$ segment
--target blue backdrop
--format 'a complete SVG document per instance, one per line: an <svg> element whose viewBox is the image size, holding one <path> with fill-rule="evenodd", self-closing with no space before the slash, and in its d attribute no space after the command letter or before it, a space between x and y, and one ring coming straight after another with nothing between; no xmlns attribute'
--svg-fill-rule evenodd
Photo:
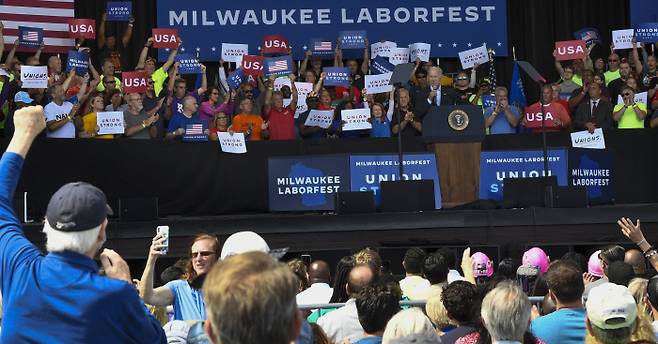
<svg viewBox="0 0 658 344"><path fill-rule="evenodd" d="M582 149L572 148L569 152L569 185L574 186L583 186L587 187L588 198L591 203L613 203L615 198L613 164L614 166L613 154L609 150L587 149Z"/></svg>
<svg viewBox="0 0 658 344"><path fill-rule="evenodd" d="M457 57L458 52L486 44L496 51L497 56L507 56L507 13L505 0L448 0L444 1L414 0L401 1L385 0L372 1L360 0L337 0L326 2L316 2L300 0L290 0L283 2L257 0L253 1L198 0L194 1L157 0L157 25L161 28L177 28L183 40L182 52L198 53L202 61L218 61L221 54L221 43L247 43L251 54L258 54L258 47L262 41L262 37L268 34L282 34L290 40L295 59L302 59L304 51L309 48L312 38L336 39L341 30L366 30L370 43L382 40L396 41L401 48L416 42L431 43L431 56L436 57ZM167 52L160 48L159 56L162 61L167 58Z"/></svg>
<svg viewBox="0 0 658 344"><path fill-rule="evenodd" d="M510 178L538 177L543 175L543 155L542 151L487 151L481 152L480 165L480 199L487 199L502 200L503 196L503 178ZM567 154L565 149L550 149L548 153L549 163L549 171L550 175L557 176L559 186L568 186L567 169Z"/></svg>
<svg viewBox="0 0 658 344"><path fill-rule="evenodd" d="M631 23L631 27L634 27L638 24L645 22L658 22L658 7L655 1L647 0L630 0Z"/></svg>
<svg viewBox="0 0 658 344"><path fill-rule="evenodd" d="M373 191L374 193L377 206L381 204L381 199L379 187L381 181L386 181L399 180L398 155L351 155L350 160L351 184L351 191ZM437 166L434 154L404 154L404 169L403 171L405 180L434 180L435 208L440 210L441 206L441 196Z"/></svg>

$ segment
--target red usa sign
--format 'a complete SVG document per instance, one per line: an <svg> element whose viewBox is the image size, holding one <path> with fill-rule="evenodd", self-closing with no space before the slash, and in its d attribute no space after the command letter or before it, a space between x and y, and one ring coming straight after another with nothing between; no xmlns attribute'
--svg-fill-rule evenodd
<svg viewBox="0 0 658 344"><path fill-rule="evenodd" d="M172 29L152 28L153 46L155 48L164 48L177 49L180 41L177 29Z"/></svg>
<svg viewBox="0 0 658 344"><path fill-rule="evenodd" d="M147 77L145 72L122 72L123 85L123 89L124 93L145 93L147 88Z"/></svg>
<svg viewBox="0 0 658 344"><path fill-rule="evenodd" d="M254 55L244 55L242 60L242 64L241 66L244 73L248 75L255 76L262 76L264 72L263 71L263 57Z"/></svg>
<svg viewBox="0 0 658 344"><path fill-rule="evenodd" d="M565 60L574 60L581 59L585 58L587 53L586 42L581 40L572 40L570 41L559 41L555 43L556 53L556 60L560 61Z"/></svg>
<svg viewBox="0 0 658 344"><path fill-rule="evenodd" d="M262 52L265 54L288 54L290 50L290 45L287 38L281 35L268 35L263 38Z"/></svg>
<svg viewBox="0 0 658 344"><path fill-rule="evenodd" d="M74 38L96 39L95 24L95 19L69 19L68 21L69 37Z"/></svg>

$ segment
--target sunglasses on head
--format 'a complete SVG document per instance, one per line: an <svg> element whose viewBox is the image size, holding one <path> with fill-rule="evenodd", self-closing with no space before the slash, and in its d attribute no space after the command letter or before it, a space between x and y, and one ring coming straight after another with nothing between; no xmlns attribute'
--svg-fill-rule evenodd
<svg viewBox="0 0 658 344"><path fill-rule="evenodd" d="M215 254L215 252L211 251L200 251L198 252L192 252L191 255L192 258L195 258L200 255L202 257L207 257Z"/></svg>

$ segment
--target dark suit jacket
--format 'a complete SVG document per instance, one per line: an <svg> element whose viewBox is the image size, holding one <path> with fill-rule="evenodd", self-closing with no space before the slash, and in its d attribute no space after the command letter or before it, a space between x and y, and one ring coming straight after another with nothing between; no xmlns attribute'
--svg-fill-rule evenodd
<svg viewBox="0 0 658 344"><path fill-rule="evenodd" d="M574 116L574 126L576 130L586 130L585 124L588 122L594 122L597 127L605 130L612 128L613 120L612 121L613 106L611 102L600 99L596 109L592 115L591 111L590 100L579 105Z"/></svg>
<svg viewBox="0 0 658 344"><path fill-rule="evenodd" d="M428 88L416 89L413 95L413 99L416 111L418 116L424 117L432 106L437 106L428 103L427 99L431 90L428 86ZM469 103L462 101L459 95L453 88L442 86L441 89L441 105L464 105Z"/></svg>

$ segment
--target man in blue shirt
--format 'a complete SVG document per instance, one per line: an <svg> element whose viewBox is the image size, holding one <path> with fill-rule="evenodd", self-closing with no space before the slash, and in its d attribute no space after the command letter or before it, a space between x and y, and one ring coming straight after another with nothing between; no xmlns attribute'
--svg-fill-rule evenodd
<svg viewBox="0 0 658 344"><path fill-rule="evenodd" d="M204 135L208 135L208 123L201 119L197 111L198 107L197 98L190 96L186 96L183 101L183 109L181 113L174 114L169 122L166 135L164 140L171 140L179 138L186 134L186 126L194 124L202 124L203 132Z"/></svg>
<svg viewBox="0 0 658 344"><path fill-rule="evenodd" d="M358 313L359 322L364 330L365 337L354 344L378 344L382 343L382 337L388 321L400 310L399 302L402 297L402 292L400 288L396 283L377 281L361 290L356 298L356 306Z"/></svg>
<svg viewBox="0 0 658 344"><path fill-rule="evenodd" d="M585 320L586 312L582 304L582 296L584 289L584 285L580 269L573 263L565 261L558 261L552 263L546 274L546 278L549 289L549 296L556 306L556 311L547 315L535 319L531 324L531 332L537 337L548 343L585 343L586 325Z"/></svg>
<svg viewBox="0 0 658 344"><path fill-rule="evenodd" d="M516 133L516 128L520 120L520 110L515 106L510 106L508 102L508 92L505 87L499 86L495 90L496 105L486 109L484 114L485 118L485 124L486 128L489 128L489 134L505 134Z"/></svg>
<svg viewBox="0 0 658 344"><path fill-rule="evenodd" d="M166 343L166 338L160 324L148 311L139 298L136 289L131 283L129 269L126 262L114 251L105 249L101 254L100 258L107 277L98 275L98 268L93 259L105 241L106 235L108 207L104 193L90 184L80 182L66 184L54 194L48 205L44 230L47 236L48 255L44 256L38 249L25 238L12 207L13 197L25 157L34 139L46 126L41 106L31 106L16 111L14 115L15 133L6 151L0 160L0 262L2 266L0 284L3 296L3 323L1 343Z"/></svg>

